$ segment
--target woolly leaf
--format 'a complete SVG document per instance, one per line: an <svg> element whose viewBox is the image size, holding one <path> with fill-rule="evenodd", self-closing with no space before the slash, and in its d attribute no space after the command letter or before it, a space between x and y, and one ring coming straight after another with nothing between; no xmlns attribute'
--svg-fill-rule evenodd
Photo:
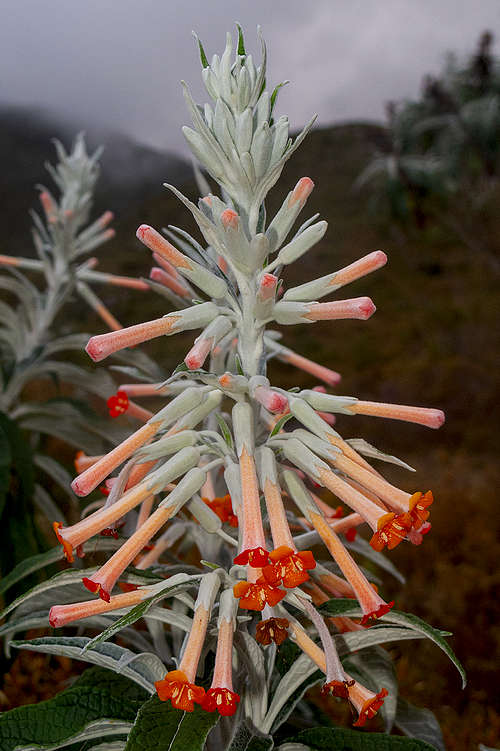
<svg viewBox="0 0 500 751"><path fill-rule="evenodd" d="M206 738L212 728L217 724L219 717L218 713L207 712L196 706L193 712L187 712L174 708L170 702L161 702L155 694L140 709L133 727L130 733L126 747L126 751L151 751L151 749L164 749L170 751L203 751Z"/></svg>
<svg viewBox="0 0 500 751"><path fill-rule="evenodd" d="M110 735L126 735L140 707L147 698L147 692L128 679L101 668L90 668L73 685L54 698L35 705L21 706L3 714L0 718L0 746L3 751L13 751L20 746L27 751L38 748L59 748L71 739L72 742ZM95 722L104 719L104 723Z"/></svg>
<svg viewBox="0 0 500 751"><path fill-rule="evenodd" d="M436 751L428 744L419 740L377 733L368 733L340 728L317 727L303 731L293 738L287 740L303 743L314 751Z"/></svg>
<svg viewBox="0 0 500 751"><path fill-rule="evenodd" d="M238 727L234 735L231 744L226 751L271 751L274 746L273 738L269 735L262 735L253 725L248 722L244 721Z"/></svg>
<svg viewBox="0 0 500 751"><path fill-rule="evenodd" d="M60 655L91 663L118 673L140 685L151 694L154 692L154 682L161 679L164 675L166 670L162 662L155 654L149 653L138 654L118 645L109 643L99 644L94 649L84 653L83 650L90 640L86 637L62 637L43 637L36 639L11 642L11 646L20 649L25 649L37 652Z"/></svg>

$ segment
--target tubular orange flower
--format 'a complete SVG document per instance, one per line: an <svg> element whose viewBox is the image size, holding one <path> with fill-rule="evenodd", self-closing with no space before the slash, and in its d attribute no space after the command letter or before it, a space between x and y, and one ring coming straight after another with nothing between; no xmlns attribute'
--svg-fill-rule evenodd
<svg viewBox="0 0 500 751"><path fill-rule="evenodd" d="M237 710L240 697L233 689L232 678L232 664L233 634L235 626L235 619L236 609L234 603L234 598L231 590L227 589L222 593L219 604L218 635L215 663L212 683L202 702L202 708L209 712L218 711L221 716L233 716Z"/></svg>
<svg viewBox="0 0 500 751"><path fill-rule="evenodd" d="M82 579L84 586L92 592L98 594L100 598L110 602L110 593L117 580L126 568L143 549L145 545L172 515L174 509L160 506L134 534L130 537L126 541L90 579L86 577Z"/></svg>
<svg viewBox="0 0 500 751"><path fill-rule="evenodd" d="M52 606L49 613L49 622L52 627L57 628L81 619L123 608L132 606L137 604L150 595L149 588L144 587L139 590L134 585L134 590L114 596L107 602L101 599L95 599L88 601L73 604L59 605Z"/></svg>
<svg viewBox="0 0 500 751"><path fill-rule="evenodd" d="M377 619L390 610L394 602L386 603L375 591L339 539L320 514L311 514L311 521L323 540L325 544L353 589L364 614L361 622L363 626L371 619Z"/></svg>
<svg viewBox="0 0 500 751"><path fill-rule="evenodd" d="M272 564L263 567L263 575L267 582L275 586L282 582L285 587L292 588L299 586L310 578L307 571L315 568L316 564L313 555L310 551L295 552L294 549L286 546L281 546L268 554Z"/></svg>
<svg viewBox="0 0 500 751"><path fill-rule="evenodd" d="M178 670L168 672L164 679L155 683L156 690L161 701L171 700L174 707L190 712L194 710L194 703L201 704L205 695L205 690L195 684L197 670L215 597L219 587L219 578L214 572L204 576L201 582L194 610L193 622Z"/></svg>

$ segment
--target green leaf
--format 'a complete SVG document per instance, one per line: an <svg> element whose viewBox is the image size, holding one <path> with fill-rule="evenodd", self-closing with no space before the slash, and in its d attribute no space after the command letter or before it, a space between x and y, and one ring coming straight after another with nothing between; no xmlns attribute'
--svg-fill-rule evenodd
<svg viewBox="0 0 500 751"><path fill-rule="evenodd" d="M271 95L270 102L270 113L272 114L273 112L277 97L278 93L281 88L289 83L289 81L284 81L277 85L274 89Z"/></svg>
<svg viewBox="0 0 500 751"><path fill-rule="evenodd" d="M235 734L227 751L271 751L274 746L273 738L269 735L263 735L247 720L240 724Z"/></svg>
<svg viewBox="0 0 500 751"><path fill-rule="evenodd" d="M231 450L234 450L234 446L232 437L231 432L226 422L223 417L219 413L215 413L215 416L223 437L226 443Z"/></svg>
<svg viewBox="0 0 500 751"><path fill-rule="evenodd" d="M147 698L147 692L125 677L100 668L91 668L84 673L71 687L52 699L37 704L18 707L0 716L0 746L3 751L11 751L20 746L24 748L34 748L33 744L58 748L61 742L79 735L83 729L91 723L106 718L110 731L112 722L120 721L133 722L138 711ZM127 733L127 725L117 722L112 728L113 735ZM100 735L110 734L104 727Z"/></svg>
<svg viewBox="0 0 500 751"><path fill-rule="evenodd" d="M246 54L243 33L241 27L238 23L236 24L238 31L238 41L237 54L240 56L245 56Z"/></svg>
<svg viewBox="0 0 500 751"><path fill-rule="evenodd" d="M207 57L202 44L201 40L195 35L195 37L197 40L199 49L200 59L203 68L205 68L209 67L209 65Z"/></svg>
<svg viewBox="0 0 500 751"><path fill-rule="evenodd" d="M291 419L293 418L293 414L289 413L280 418L274 427L270 434L270 438L278 434L286 423Z"/></svg>
<svg viewBox="0 0 500 751"><path fill-rule="evenodd" d="M172 372L172 376L182 372L187 372L189 369L185 362L180 362Z"/></svg>
<svg viewBox="0 0 500 751"><path fill-rule="evenodd" d="M441 631L431 626L415 615L404 613L396 610L392 610L380 618L378 622L384 622L393 623L419 634L432 641L443 650L458 670L462 678L462 687L466 686L466 675L463 667L446 641L444 637L452 634L448 632ZM334 598L320 606L319 610L324 613L332 616L341 615L347 615L357 617L361 614L360 608L353 605L353 601L348 599Z"/></svg>
<svg viewBox="0 0 500 751"><path fill-rule="evenodd" d="M128 739L126 751L150 751L154 749L158 751L203 751L208 732L216 725L219 719L218 713L207 712L196 706L193 712L186 712L174 708L170 702L161 702L155 694L140 709Z"/></svg>
<svg viewBox="0 0 500 751"><path fill-rule="evenodd" d="M396 726L406 735L413 738L417 738L428 743L438 751L445 751L445 747L443 738L439 724L434 714L429 709L417 707L409 703L400 697L398 700L395 721Z"/></svg>
<svg viewBox="0 0 500 751"><path fill-rule="evenodd" d="M238 374L244 376L244 371L242 365L241 360L238 354L236 354L235 357L235 361L236 367Z"/></svg>
<svg viewBox="0 0 500 751"><path fill-rule="evenodd" d="M293 738L286 739L290 742L298 742L307 745L315 751L435 751L432 747L420 740L388 735L380 733L368 733L340 728L325 728L319 727L303 731Z"/></svg>
<svg viewBox="0 0 500 751"><path fill-rule="evenodd" d="M154 682L164 677L166 670L162 662L155 654L149 653L138 654L118 645L110 643L99 644L93 650L83 653L83 649L90 640L86 637L43 637L36 639L10 642L11 646L18 649L25 649L37 652L61 655L91 663L116 672L140 685L151 694L154 692Z"/></svg>

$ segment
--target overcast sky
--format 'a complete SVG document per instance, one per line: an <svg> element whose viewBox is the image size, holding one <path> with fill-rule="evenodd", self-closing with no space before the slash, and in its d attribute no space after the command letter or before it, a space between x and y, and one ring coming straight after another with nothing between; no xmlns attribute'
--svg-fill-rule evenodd
<svg viewBox="0 0 500 751"><path fill-rule="evenodd" d="M416 95L423 73L439 71L446 49L465 54L473 48L480 32L489 27L500 38L500 0L291 0L0 0L0 103L30 104L52 110L72 119L77 127L91 123L121 130L136 139L161 148L185 150L180 126L188 122L179 82L184 77L200 102L202 95L198 57L190 30L197 30L209 55L223 50L226 32L238 20L246 30L247 48L257 50L255 27L260 23L269 48L269 83L291 80L280 96L278 112L288 114L295 130L317 111L320 124L356 119L382 119L385 100Z"/></svg>

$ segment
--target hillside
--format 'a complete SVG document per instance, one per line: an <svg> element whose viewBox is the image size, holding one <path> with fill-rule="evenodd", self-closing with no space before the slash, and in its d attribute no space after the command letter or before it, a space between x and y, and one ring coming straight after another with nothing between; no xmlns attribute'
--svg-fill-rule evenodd
<svg viewBox="0 0 500 751"><path fill-rule="evenodd" d="M270 216L299 177L309 175L317 186L307 205L308 216L317 211L330 223L328 232L314 254L286 278L286 283L299 283L339 268L365 253L382 247L389 255L389 266L347 288L346 296L371 295L379 310L369 322L345 321L283 330L285 344L343 373L339 392L369 399L441 407L447 412L447 423L439 432L362 417L338 419L339 430L347 437L362 436L384 450L402 457L418 469L416 478L395 469L389 476L409 489L434 489L433 529L421 548L402 546L391 555L408 578L408 586L401 591L388 581L385 594L396 599L399 609L415 612L436 626L454 631L453 645L469 673L470 688L460 693L457 674L433 646L418 642L397 646L402 693L416 704L433 708L444 728L449 751L475 748L480 741L494 747L500 736L500 708L491 704L497 682L493 672L500 644L490 626L498 615L498 552L498 515L493 514L499 471L492 439L493 427L499 423L498 387L499 313L498 281L470 252L449 240L415 236L410 239L370 211L370 195L353 191L353 183L373 151L384 142L384 131L380 126L356 123L313 131L285 171L268 204ZM113 178L112 163L103 165L103 180L98 197L99 208L119 208L115 223L117 237L102 250L102 269L147 276L151 263L146 250L135 238L135 230L142 221L159 228L170 223L194 230L189 213L160 185L164 180L178 182L192 199L196 193L184 163L132 147L122 161L130 163L130 182ZM2 162L0 200L8 218L12 247L7 248L4 234L1 252L19 252L29 237L25 214L32 201L31 184L42 179L42 162L52 154L42 152L39 133L35 139L12 127L6 165ZM157 317L167 310L157 295L108 290L105 301L125 325ZM152 342L148 349L171 368L183 359L190 336ZM312 386L310 379L284 366L271 364L271 379L287 386ZM89 330L100 330L91 314L87 320ZM154 164L150 179L145 178L150 164Z"/></svg>

